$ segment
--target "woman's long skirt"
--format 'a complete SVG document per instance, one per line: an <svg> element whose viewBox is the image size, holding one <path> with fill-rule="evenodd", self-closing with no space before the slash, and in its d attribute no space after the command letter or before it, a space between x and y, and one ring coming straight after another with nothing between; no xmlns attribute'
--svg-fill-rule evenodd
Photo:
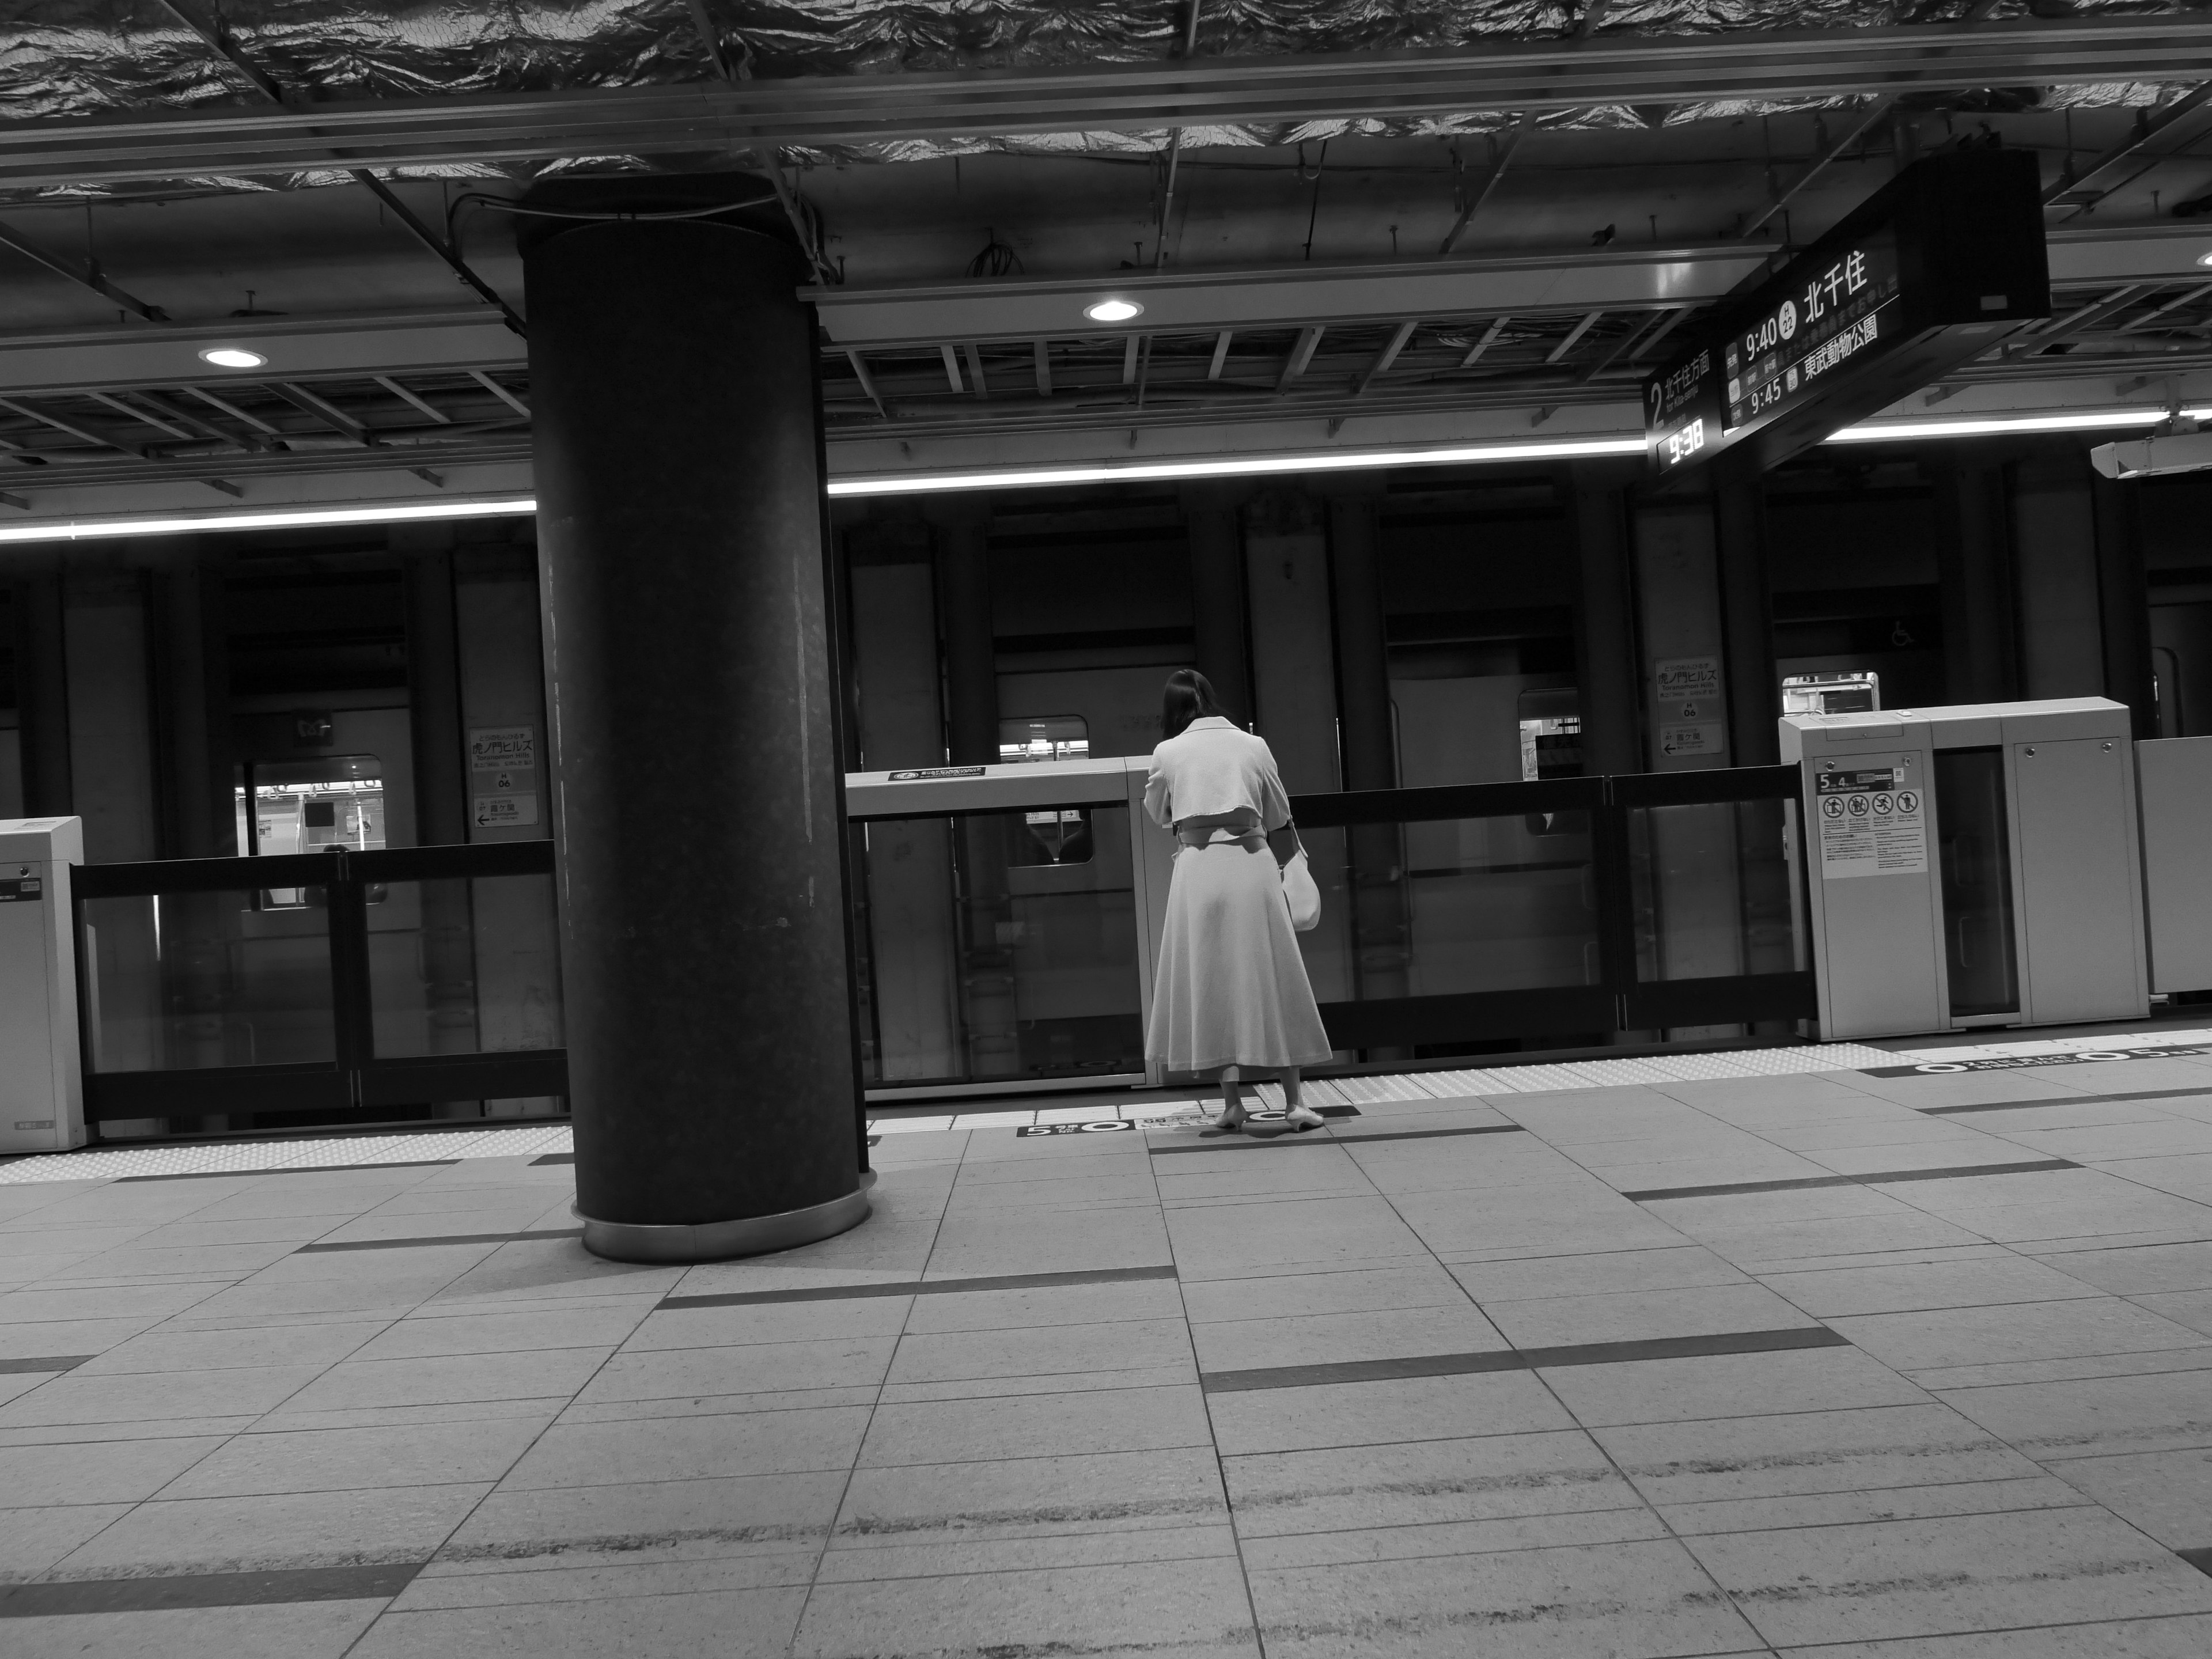
<svg viewBox="0 0 2212 1659"><path fill-rule="evenodd" d="M1241 840L1219 839L1200 848L1181 844L1175 857L1147 1036L1147 1055L1176 1072L1205 1072L1229 1065L1278 1067L1319 1063L1331 1053L1283 895L1279 865L1263 838L1255 835Z"/></svg>

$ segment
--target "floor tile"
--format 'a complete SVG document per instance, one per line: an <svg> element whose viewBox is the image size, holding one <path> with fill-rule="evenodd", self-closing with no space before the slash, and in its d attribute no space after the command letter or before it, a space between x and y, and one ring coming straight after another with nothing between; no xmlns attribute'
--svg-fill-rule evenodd
<svg viewBox="0 0 2212 1659"><path fill-rule="evenodd" d="M2005 1626L2212 1612L2212 1581L2117 1518L2096 1509L2063 1509L1692 1538L1686 1541L1764 1636L1778 1646L1941 1634Z"/></svg>
<svg viewBox="0 0 2212 1659"><path fill-rule="evenodd" d="M386 1613L353 1651L352 1659L438 1659L465 1653L475 1659L597 1659L613 1652L631 1659L688 1659L707 1651L732 1659L765 1659L784 1653L805 1593L801 1586L769 1588Z"/></svg>
<svg viewBox="0 0 2212 1659"><path fill-rule="evenodd" d="M148 1656L222 1656L223 1659L338 1659L346 1655L384 1606L382 1601L335 1601L124 1613L10 1620L6 1627L9 1659L143 1659Z"/></svg>
<svg viewBox="0 0 2212 1659"><path fill-rule="evenodd" d="M161 1488L164 1498L232 1497L453 1483L490 1483L499 1480L545 1427L542 1417L476 1419L457 1423L411 1422L401 1426L318 1429L245 1433L229 1439Z"/></svg>
<svg viewBox="0 0 2212 1659"><path fill-rule="evenodd" d="M942 1655L989 1652L1097 1656L1172 1655L1190 1659L1257 1656L1245 1595L1233 1559L995 1572L873 1583L818 1585L809 1601L793 1652L805 1659L843 1659L844 1656Z"/></svg>
<svg viewBox="0 0 2212 1659"><path fill-rule="evenodd" d="M1251 1572L1253 1592L1271 1659L1367 1653L1456 1656L1492 1651L1534 1659L1603 1655L1651 1659L1658 1656L1744 1653L1762 1650L1747 1624L1678 1542L1648 1541Z"/></svg>
<svg viewBox="0 0 2212 1659"><path fill-rule="evenodd" d="M489 1490L486 1484L465 1484L356 1491L154 1501L140 1504L56 1564L55 1576L76 1578L231 1572L422 1560L429 1557Z"/></svg>

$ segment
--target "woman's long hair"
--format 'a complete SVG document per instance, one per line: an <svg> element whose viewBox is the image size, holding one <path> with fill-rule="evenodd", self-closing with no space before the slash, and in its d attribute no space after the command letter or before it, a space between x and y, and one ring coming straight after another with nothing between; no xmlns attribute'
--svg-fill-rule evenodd
<svg viewBox="0 0 2212 1659"><path fill-rule="evenodd" d="M1193 669L1179 669L1170 675L1165 682L1163 698L1162 732L1164 739L1180 736L1194 720L1203 717L1218 717L1226 715L1210 683L1203 674Z"/></svg>

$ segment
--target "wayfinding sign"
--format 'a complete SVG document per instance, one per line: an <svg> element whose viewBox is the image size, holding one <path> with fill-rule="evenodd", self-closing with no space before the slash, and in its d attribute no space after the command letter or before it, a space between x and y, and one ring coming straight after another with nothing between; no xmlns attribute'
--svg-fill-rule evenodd
<svg viewBox="0 0 2212 1659"><path fill-rule="evenodd" d="M1739 298L1723 301L1713 321L1644 384L1648 462L1656 476L1676 475L1735 449L1753 471L1770 467L1935 379L2051 310L2038 161L2027 152L1978 149L1933 155L1907 168L1781 270Z"/></svg>

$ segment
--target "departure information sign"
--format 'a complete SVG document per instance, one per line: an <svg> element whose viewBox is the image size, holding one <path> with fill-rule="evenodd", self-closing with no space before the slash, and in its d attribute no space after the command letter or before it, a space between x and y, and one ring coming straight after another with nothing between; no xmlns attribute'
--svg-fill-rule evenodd
<svg viewBox="0 0 2212 1659"><path fill-rule="evenodd" d="M1644 384L1648 464L1662 477L1692 469L1740 446L1753 471L1771 466L1917 389L2051 310L2037 161L2031 153L1981 149L1934 155L1906 169L1777 273L1717 307L1713 320Z"/></svg>
<svg viewBox="0 0 2212 1659"><path fill-rule="evenodd" d="M1848 247L1779 298L1729 339L1723 352L1725 426L1736 428L1817 389L1822 378L1882 346L1899 334L1902 307L1893 230L1884 230Z"/></svg>

